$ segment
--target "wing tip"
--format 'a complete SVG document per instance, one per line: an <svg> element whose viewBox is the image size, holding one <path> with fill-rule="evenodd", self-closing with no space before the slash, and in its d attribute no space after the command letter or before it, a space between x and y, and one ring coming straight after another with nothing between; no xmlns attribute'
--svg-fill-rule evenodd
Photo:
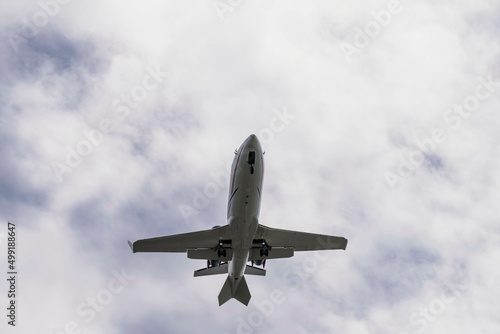
<svg viewBox="0 0 500 334"><path fill-rule="evenodd" d="M133 253L135 253L134 249L133 244L131 241L127 240L128 244L131 249Z"/></svg>

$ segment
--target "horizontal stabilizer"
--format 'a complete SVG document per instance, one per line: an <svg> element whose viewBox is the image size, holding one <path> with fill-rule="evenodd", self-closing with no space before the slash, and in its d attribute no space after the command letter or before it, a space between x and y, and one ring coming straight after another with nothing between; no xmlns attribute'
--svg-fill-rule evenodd
<svg viewBox="0 0 500 334"><path fill-rule="evenodd" d="M267 270L254 267L247 265L245 270L244 274L249 275L253 275L264 276L266 275L266 271Z"/></svg>
<svg viewBox="0 0 500 334"><path fill-rule="evenodd" d="M225 263L218 266L211 267L209 268L205 268L198 270L197 269L194 273L194 277L205 276L209 275L226 274L228 273L228 265L229 264Z"/></svg>

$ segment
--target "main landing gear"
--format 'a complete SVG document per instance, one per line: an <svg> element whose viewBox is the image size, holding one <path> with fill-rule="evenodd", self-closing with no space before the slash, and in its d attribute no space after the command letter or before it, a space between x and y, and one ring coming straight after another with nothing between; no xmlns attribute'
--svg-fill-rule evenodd
<svg viewBox="0 0 500 334"><path fill-rule="evenodd" d="M221 243L220 241L215 250L217 251L217 256L220 257L226 257L226 251L223 247L222 241Z"/></svg>
<svg viewBox="0 0 500 334"><path fill-rule="evenodd" d="M264 240L262 240L262 248L260 250L260 256L263 257L268 257L269 255L269 251L273 248Z"/></svg>

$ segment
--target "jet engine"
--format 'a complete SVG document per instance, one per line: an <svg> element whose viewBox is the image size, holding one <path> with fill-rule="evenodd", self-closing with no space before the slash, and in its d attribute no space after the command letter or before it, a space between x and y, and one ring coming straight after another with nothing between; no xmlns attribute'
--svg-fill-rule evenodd
<svg viewBox="0 0 500 334"><path fill-rule="evenodd" d="M265 267L266 259L260 259L262 260L257 260L253 261L253 265L254 264L258 266L261 266L261 264L264 268Z"/></svg>
<svg viewBox="0 0 500 334"><path fill-rule="evenodd" d="M219 260L208 260L208 264L210 268L211 267L219 266L220 262Z"/></svg>

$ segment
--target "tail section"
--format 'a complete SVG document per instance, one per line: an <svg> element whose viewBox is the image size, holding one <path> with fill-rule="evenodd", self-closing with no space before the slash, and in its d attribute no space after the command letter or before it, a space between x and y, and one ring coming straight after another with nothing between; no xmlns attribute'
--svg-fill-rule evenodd
<svg viewBox="0 0 500 334"><path fill-rule="evenodd" d="M230 299L232 298L232 289L230 277L228 276L218 297L219 301L219 306L223 305L226 302Z"/></svg>
<svg viewBox="0 0 500 334"><path fill-rule="evenodd" d="M234 296L235 300L236 299L242 303L246 306L247 306L250 300L251 296L250 292L248 287L244 276L242 276L238 282Z"/></svg>
<svg viewBox="0 0 500 334"><path fill-rule="evenodd" d="M247 265L244 274L247 275L252 275L265 276L266 274L266 270L254 267Z"/></svg>
<svg viewBox="0 0 500 334"><path fill-rule="evenodd" d="M251 295L247 284L244 276L240 278L240 279L236 281L232 281L229 276L228 276L218 297L219 301L219 307L225 303L232 298L235 298L246 306L248 305Z"/></svg>

